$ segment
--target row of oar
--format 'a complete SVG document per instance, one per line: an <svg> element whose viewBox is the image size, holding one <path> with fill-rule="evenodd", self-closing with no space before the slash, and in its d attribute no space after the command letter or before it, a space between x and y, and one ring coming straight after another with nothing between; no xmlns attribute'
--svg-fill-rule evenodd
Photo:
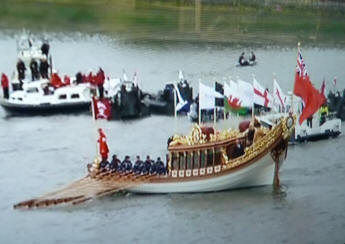
<svg viewBox="0 0 345 244"><path fill-rule="evenodd" d="M83 203L97 197L101 197L120 191L133 187L133 186L147 182L157 175L148 175L150 174L143 175L135 174L131 172L126 173L110 172L105 172L101 173L98 173L94 175L89 175L66 186L59 190L49 193L37 198L15 204L13 208L38 208L52 206L62 204L70 204L74 205Z"/></svg>

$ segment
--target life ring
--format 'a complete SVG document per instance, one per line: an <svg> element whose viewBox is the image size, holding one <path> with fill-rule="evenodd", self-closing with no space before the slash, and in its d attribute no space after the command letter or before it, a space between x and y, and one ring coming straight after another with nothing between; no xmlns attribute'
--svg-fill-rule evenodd
<svg viewBox="0 0 345 244"><path fill-rule="evenodd" d="M200 141L201 137L201 131L200 127L196 126L195 126L192 131L192 135L193 141L194 143L198 143Z"/></svg>

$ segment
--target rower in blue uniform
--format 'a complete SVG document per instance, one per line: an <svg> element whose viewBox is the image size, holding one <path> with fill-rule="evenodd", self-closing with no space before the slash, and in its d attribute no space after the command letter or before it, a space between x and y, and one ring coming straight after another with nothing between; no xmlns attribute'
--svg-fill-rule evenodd
<svg viewBox="0 0 345 244"><path fill-rule="evenodd" d="M152 164L152 160L151 160L149 155L148 154L144 163L143 171L141 171L145 174L150 173Z"/></svg>
<svg viewBox="0 0 345 244"><path fill-rule="evenodd" d="M158 157L156 163L155 162L156 168L156 172L159 174L165 174L165 169L163 161L162 162L160 157Z"/></svg>
<svg viewBox="0 0 345 244"><path fill-rule="evenodd" d="M115 153L112 157L112 160L110 164L109 165L109 170L112 171L117 171L119 167L119 165L121 162L117 157L117 156Z"/></svg>
<svg viewBox="0 0 345 244"><path fill-rule="evenodd" d="M100 163L100 171L104 171L108 170L109 163L105 157Z"/></svg>
<svg viewBox="0 0 345 244"><path fill-rule="evenodd" d="M140 174L142 171L143 165L143 161L141 160L139 155L135 158L137 159L134 166L133 167L133 172L137 174Z"/></svg>

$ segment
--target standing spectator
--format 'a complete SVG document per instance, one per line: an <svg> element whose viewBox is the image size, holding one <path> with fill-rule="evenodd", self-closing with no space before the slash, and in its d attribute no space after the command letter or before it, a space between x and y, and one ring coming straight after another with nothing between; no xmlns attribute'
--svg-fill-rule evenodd
<svg viewBox="0 0 345 244"><path fill-rule="evenodd" d="M46 55L46 57L48 57L49 49L49 44L45 42L44 42L41 47L41 50L44 55Z"/></svg>
<svg viewBox="0 0 345 244"><path fill-rule="evenodd" d="M3 73L2 74L1 79L1 83L3 90L3 95L5 99L8 99L9 97L9 81L7 76Z"/></svg>
<svg viewBox="0 0 345 244"><path fill-rule="evenodd" d="M80 84L85 81L83 81L83 76L81 72L78 72L76 75L76 84Z"/></svg>
<svg viewBox="0 0 345 244"><path fill-rule="evenodd" d="M99 70L96 75L95 78L95 84L97 85L99 94L99 98L103 98L104 96L104 85L105 77L104 72L100 67Z"/></svg>
<svg viewBox="0 0 345 244"><path fill-rule="evenodd" d="M43 57L41 60L39 69L41 77L44 79L48 79L48 70L50 66L47 61L46 57Z"/></svg>
<svg viewBox="0 0 345 244"><path fill-rule="evenodd" d="M18 81L19 79L20 86L20 90L24 89L23 88L23 81L25 78L25 72L26 68L24 63L23 61L19 59L17 63Z"/></svg>
<svg viewBox="0 0 345 244"><path fill-rule="evenodd" d="M39 78L38 64L36 60L32 59L30 63L30 67L32 79L32 81L38 80Z"/></svg>

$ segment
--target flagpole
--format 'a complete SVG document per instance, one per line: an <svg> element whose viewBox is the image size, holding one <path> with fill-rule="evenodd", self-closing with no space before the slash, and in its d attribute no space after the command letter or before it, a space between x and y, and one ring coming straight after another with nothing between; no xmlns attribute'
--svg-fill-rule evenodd
<svg viewBox="0 0 345 244"><path fill-rule="evenodd" d="M176 106L177 100L176 95L177 91L176 89L177 85L175 83L174 90L174 131L176 134L177 128L176 129L177 125L177 113Z"/></svg>
<svg viewBox="0 0 345 244"><path fill-rule="evenodd" d="M225 94L222 95L224 95L223 101L224 99L223 113L224 119L223 117L224 122L226 120L226 116L225 105L226 105L225 100ZM224 79L223 82L223 89L225 89L226 79ZM225 93L225 91L223 92Z"/></svg>
<svg viewBox="0 0 345 244"><path fill-rule="evenodd" d="M198 105L199 103L198 110L198 123L200 127L201 121L201 111L200 96L200 78L199 80L199 96L198 100L199 98Z"/></svg>
<svg viewBox="0 0 345 244"><path fill-rule="evenodd" d="M216 95L214 99L215 100L214 103L214 121L213 122L214 126L213 126L215 129L216 125ZM216 82L215 80L214 86L215 92L216 90Z"/></svg>
<svg viewBox="0 0 345 244"><path fill-rule="evenodd" d="M92 111L92 115L94 123L94 125L96 129L96 136L97 134L97 128L96 121L95 106L95 99L93 95L91 103ZM96 140L96 153L97 157L96 155L97 158L99 154L99 147L98 149L97 139ZM97 138L97 136L95 137Z"/></svg>
<svg viewBox="0 0 345 244"><path fill-rule="evenodd" d="M233 120L235 116L234 112L233 114L231 110L231 109L227 111L228 119L230 119L230 115L231 116ZM230 88L231 86L231 75L229 75L229 82L228 83ZM228 100L228 96L226 99Z"/></svg>
<svg viewBox="0 0 345 244"><path fill-rule="evenodd" d="M254 126L254 115L255 117L254 110L254 100L253 98L252 109L252 122ZM252 74L253 78L252 84L253 86L253 95L254 93L254 80L255 76L256 75Z"/></svg>
<svg viewBox="0 0 345 244"><path fill-rule="evenodd" d="M274 86L274 82L276 78L276 75L273 71L273 75L272 88L273 102L273 104L271 112L272 113L274 109L276 113L279 111L276 111L275 104L276 104L275 101L275 93Z"/></svg>
<svg viewBox="0 0 345 244"><path fill-rule="evenodd" d="M293 115L294 111L294 99L293 101L294 93L294 88L295 82L292 83L294 84L293 87L291 98L291 112ZM298 60L298 55L300 52L300 42L298 42L298 49L297 58ZM294 73L295 75L296 77L296 68Z"/></svg>

